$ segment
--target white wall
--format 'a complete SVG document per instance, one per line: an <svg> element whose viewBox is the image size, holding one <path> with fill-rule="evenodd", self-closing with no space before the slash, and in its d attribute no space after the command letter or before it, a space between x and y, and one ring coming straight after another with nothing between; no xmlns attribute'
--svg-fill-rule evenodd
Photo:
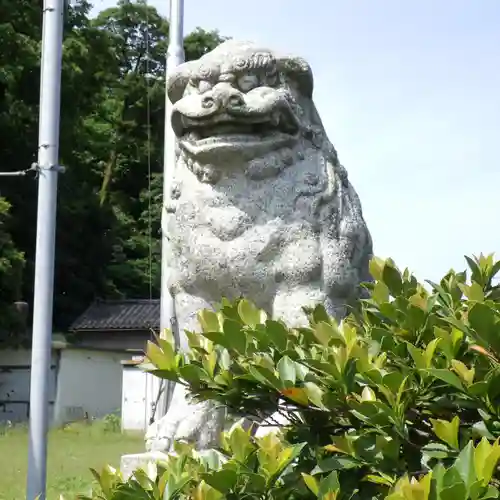
<svg viewBox="0 0 500 500"><path fill-rule="evenodd" d="M31 366L31 349L10 349L8 350L0 350L0 423L8 421L15 422L20 422L27 421L29 417L30 366ZM49 382L49 417L52 421L56 393L57 351L52 352L50 377Z"/></svg>
<svg viewBox="0 0 500 500"><path fill-rule="evenodd" d="M59 425L69 421L81 418L88 414L89 418L101 418L112 413L120 414L122 399L122 369L121 360L126 355L117 353L78 349L63 349L61 354L55 410L55 423Z"/></svg>
<svg viewBox="0 0 500 500"><path fill-rule="evenodd" d="M149 421L152 413L153 405L156 401L160 385L160 379L144 372L133 364L123 364L123 379L122 412L121 419L123 431L146 431L149 426Z"/></svg>

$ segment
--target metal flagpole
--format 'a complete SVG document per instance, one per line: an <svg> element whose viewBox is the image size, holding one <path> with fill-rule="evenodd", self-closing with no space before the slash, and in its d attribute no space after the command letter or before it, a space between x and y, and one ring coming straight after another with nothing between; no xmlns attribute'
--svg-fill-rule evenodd
<svg viewBox="0 0 500 500"><path fill-rule="evenodd" d="M29 446L28 476L27 481L27 500L45 499L46 487L49 377L51 360L51 349L53 310L53 292L57 192L59 141L61 69L63 30L63 20L65 0L44 0L41 69L38 166L39 177L35 271L30 396Z"/></svg>
<svg viewBox="0 0 500 500"><path fill-rule="evenodd" d="M169 268L169 255L167 238L166 215L166 204L170 198L171 189L176 159L176 138L171 125L172 104L166 91L165 96L165 121L164 144L163 185L163 203L161 223L162 229L161 281L160 320L160 333L170 327L176 338L177 346L179 346L175 309L175 304L168 288ZM184 14L184 0L170 0L169 30L169 42L166 61L166 79L176 67L184 62L183 34ZM166 381L166 390L159 403L160 412L157 412L157 418L161 418L166 412L172 396L174 384Z"/></svg>

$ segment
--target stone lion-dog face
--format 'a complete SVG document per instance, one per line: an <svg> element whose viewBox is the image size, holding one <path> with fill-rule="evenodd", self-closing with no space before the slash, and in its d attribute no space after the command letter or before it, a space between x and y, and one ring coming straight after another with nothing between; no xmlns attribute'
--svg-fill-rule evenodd
<svg viewBox="0 0 500 500"><path fill-rule="evenodd" d="M258 179L276 175L280 168L292 165L294 160L303 158L300 149L309 146L327 149L329 154L335 155L333 147L326 145L323 127L312 101L313 82L311 69L304 59L292 57L279 57L267 49L261 49L249 43L227 41L201 59L184 65L169 79L169 95L174 105L172 122L183 156L203 182L216 182L226 167L242 167L251 178ZM264 161L273 152L280 152L278 161Z"/></svg>
<svg viewBox="0 0 500 500"><path fill-rule="evenodd" d="M339 164L335 150L328 139L312 99L313 81L311 69L303 59L280 55L247 42L227 41L198 60L179 66L168 82L168 94L173 103L172 126L178 138L178 155L171 201L167 204L170 215L167 232L172 255L170 287L175 298L180 329L196 327L195 311L209 306L222 297L235 298L243 295L272 314L294 323L304 323L303 306L323 303L332 314L343 316L346 303L355 293L361 280L366 278L371 242L356 193L348 181L345 169Z"/></svg>

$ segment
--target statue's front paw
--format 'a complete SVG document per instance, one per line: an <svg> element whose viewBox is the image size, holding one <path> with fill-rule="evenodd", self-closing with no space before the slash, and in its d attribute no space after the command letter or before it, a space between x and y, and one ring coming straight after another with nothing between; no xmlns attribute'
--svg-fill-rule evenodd
<svg viewBox="0 0 500 500"><path fill-rule="evenodd" d="M191 442L197 442L200 435L205 431L207 426L210 421L210 405L206 402L202 402L193 405L188 408L188 412L186 412L180 420L174 436L175 440L181 440Z"/></svg>
<svg viewBox="0 0 500 500"><path fill-rule="evenodd" d="M158 451L166 453L166 452L170 451L173 443L173 440L163 437L156 436L155 438L146 439L146 451L150 452L154 451Z"/></svg>
<svg viewBox="0 0 500 500"><path fill-rule="evenodd" d="M145 436L146 451L157 451L166 452L170 451L172 445L179 426L179 418L172 418L172 413L169 413L152 424L148 429Z"/></svg>

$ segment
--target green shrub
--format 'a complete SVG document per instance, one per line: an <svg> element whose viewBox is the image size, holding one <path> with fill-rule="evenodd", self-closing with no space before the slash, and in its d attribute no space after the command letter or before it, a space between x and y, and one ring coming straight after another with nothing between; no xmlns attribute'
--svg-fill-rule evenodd
<svg viewBox="0 0 500 500"><path fill-rule="evenodd" d="M224 436L224 445L221 451L209 450L202 453L197 452L187 445L177 445L177 455L172 455L164 462L152 463L143 470L136 471L132 479L125 481L119 471L106 466L100 473L92 471L101 488L98 498L107 500L134 499L168 500L175 498L190 498L211 500L232 499L272 499L309 498L334 499L344 497L346 492L341 489L338 470L324 472L320 465L310 474L297 474L298 457L308 444L287 445L273 433L263 438L253 439L240 427L236 427ZM386 500L419 500L429 498L455 499L462 498L496 498L498 492L494 486L488 486L500 452L498 443L492 445L484 438L475 449L470 442L450 467L437 466L418 480L410 480L406 475L393 485ZM383 478L382 485L390 480L381 476L375 476ZM92 498L80 496L85 500Z"/></svg>
<svg viewBox="0 0 500 500"><path fill-rule="evenodd" d="M121 431L121 418L118 414L114 413L113 413L106 415L103 419L103 427L105 432L114 433L122 432Z"/></svg>
<svg viewBox="0 0 500 500"><path fill-rule="evenodd" d="M339 325L320 307L307 311L310 323L308 328L289 329L280 321L272 320L244 299L231 303L225 300L216 311L202 311L199 316L203 334L187 333L192 350L187 354L176 354L170 337L149 345L144 368L160 377L186 385L195 399L216 401L227 406L233 414L249 416L258 422L277 410L291 421L281 435L255 439L238 427L223 437L221 448L201 455L185 445L178 445L178 455L148 472L137 472L134 479L122 482L118 473L106 472L98 478L106 484L116 481L116 487L107 490L106 498L122 498L121 491L129 498L197 498L326 499L457 500L497 498L499 474L495 465L500 457L500 288L491 281L500 267L492 256L467 259L472 277L450 271L438 284L429 282L430 292L407 271L400 272L391 260L373 259L370 269L375 281L367 285L371 295Z"/></svg>

